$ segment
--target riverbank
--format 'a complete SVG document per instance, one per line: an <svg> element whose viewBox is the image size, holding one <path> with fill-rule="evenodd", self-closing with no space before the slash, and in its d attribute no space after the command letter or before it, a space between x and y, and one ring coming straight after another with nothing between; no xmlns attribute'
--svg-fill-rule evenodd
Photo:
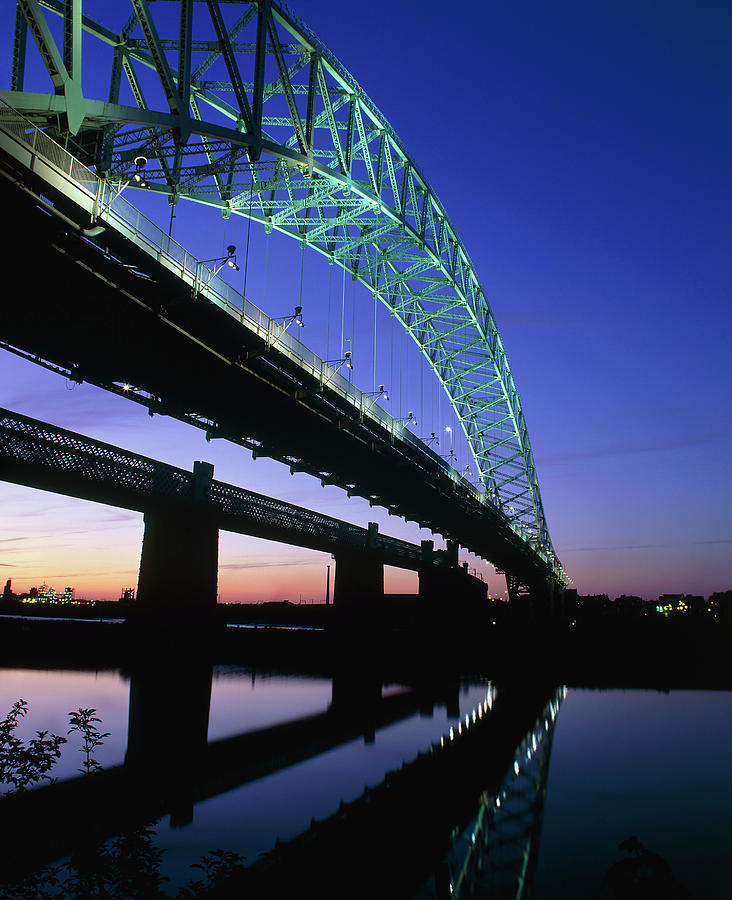
<svg viewBox="0 0 732 900"><path fill-rule="evenodd" d="M497 680L540 680L577 687L684 689L732 689L732 635L724 626L690 621L604 621L574 625L551 623L536 625L473 623L468 629L450 625L440 628L405 629L368 626L308 628L284 628L266 624L250 628L171 623L67 621L0 616L0 657L4 665L65 666L100 668L125 668L142 660L152 663L196 658L214 664L232 663L328 676L345 672L388 681L412 681L447 675L458 677L481 676Z"/></svg>

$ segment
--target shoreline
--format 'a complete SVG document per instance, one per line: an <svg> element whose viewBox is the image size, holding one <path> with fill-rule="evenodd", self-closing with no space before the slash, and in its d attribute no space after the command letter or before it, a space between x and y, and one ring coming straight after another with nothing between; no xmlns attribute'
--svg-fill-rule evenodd
<svg viewBox="0 0 732 900"><path fill-rule="evenodd" d="M237 664L316 675L334 675L346 672L361 678L410 683L442 677L487 677L499 682L542 681L571 687L732 690L731 631L724 625L684 622L623 622L603 620L571 626L550 622L531 625L472 622L467 627L448 622L429 628L378 627L373 624L329 626L320 630L262 624L251 628L201 627L201 623L61 621L50 618L16 618L5 614L0 617L0 657L3 667L129 668L139 666L169 666L197 662L209 664Z"/></svg>

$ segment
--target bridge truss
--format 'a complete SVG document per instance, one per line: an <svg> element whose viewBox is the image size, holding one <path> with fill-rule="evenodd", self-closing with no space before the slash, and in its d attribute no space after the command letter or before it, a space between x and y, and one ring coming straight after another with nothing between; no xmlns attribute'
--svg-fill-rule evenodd
<svg viewBox="0 0 732 900"><path fill-rule="evenodd" d="M171 205L184 198L220 208L224 216L241 215L290 236L341 267L385 305L421 351L445 392L465 433L484 492L522 530L533 549L554 558L521 403L491 309L469 255L433 189L390 124L339 60L286 5L268 0L128 0L112 4L102 1L62 0L17 0L10 89L0 96L54 136L59 136L110 182L134 186L135 160L144 156L147 187L167 195ZM26 92L28 33L34 39L52 86L46 93Z"/></svg>

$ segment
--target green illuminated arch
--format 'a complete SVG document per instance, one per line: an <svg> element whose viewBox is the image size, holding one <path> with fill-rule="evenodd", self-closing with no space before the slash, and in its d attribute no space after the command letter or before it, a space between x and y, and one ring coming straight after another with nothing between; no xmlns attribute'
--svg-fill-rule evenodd
<svg viewBox="0 0 732 900"><path fill-rule="evenodd" d="M491 309L468 254L436 194L389 123L344 66L285 5L265 0L179 0L150 4L145 0L113 4L76 0L17 0L11 90L1 94L6 101L43 126L67 132L86 151L98 170L114 178L130 177L136 156L147 156L146 178L153 190L222 208L224 215L241 214L290 236L341 266L390 309L429 363L450 402L466 436L483 489L521 529L528 544L554 559L521 403ZM100 97L83 96L82 32L107 46L106 83L94 69ZM38 94L23 91L27 35L36 41L54 93ZM105 16L103 23L83 14L93 6Z"/></svg>

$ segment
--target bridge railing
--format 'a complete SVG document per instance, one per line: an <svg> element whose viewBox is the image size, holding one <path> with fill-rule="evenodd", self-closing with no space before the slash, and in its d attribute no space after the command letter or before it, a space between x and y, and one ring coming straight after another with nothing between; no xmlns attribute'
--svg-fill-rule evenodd
<svg viewBox="0 0 732 900"><path fill-rule="evenodd" d="M437 469L450 478L460 490L491 511L561 578L562 571L554 555L533 544L530 533L520 522L515 521L471 482L408 430L403 423L395 419L288 331L232 287L204 262L200 261L123 197L121 192L127 184L109 182L100 177L0 98L0 129L50 164L77 193L76 201L90 213L90 224L105 222L145 251L190 286L194 296L203 296L220 307L306 371L325 387L347 401L361 417L367 416L393 437L407 444L429 469ZM28 165L33 169L33 158Z"/></svg>

